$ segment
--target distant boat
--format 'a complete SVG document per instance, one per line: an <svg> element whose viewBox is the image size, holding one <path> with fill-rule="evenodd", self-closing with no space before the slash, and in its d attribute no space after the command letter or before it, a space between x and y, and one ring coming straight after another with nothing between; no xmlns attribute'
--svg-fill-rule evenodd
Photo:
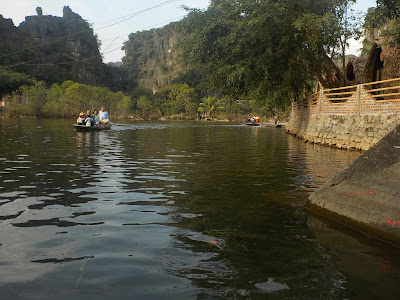
<svg viewBox="0 0 400 300"><path fill-rule="evenodd" d="M260 126L260 124L259 123L247 122L243 122L244 125L251 126Z"/></svg>
<svg viewBox="0 0 400 300"><path fill-rule="evenodd" d="M254 117L250 119L246 118L244 119L243 124L247 125L248 126L260 126L260 118L258 117Z"/></svg>
<svg viewBox="0 0 400 300"><path fill-rule="evenodd" d="M106 130L110 130L112 125L111 123L106 123L108 124L102 124L91 126L82 125L74 124L73 125L76 130L87 131L95 131Z"/></svg>

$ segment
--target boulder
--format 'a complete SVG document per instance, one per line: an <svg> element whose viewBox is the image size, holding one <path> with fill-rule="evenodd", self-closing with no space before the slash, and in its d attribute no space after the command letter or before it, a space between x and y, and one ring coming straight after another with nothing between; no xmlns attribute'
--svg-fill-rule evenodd
<svg viewBox="0 0 400 300"><path fill-rule="evenodd" d="M310 196L305 205L309 208L339 221L351 227L373 236L395 244L400 245L400 124L374 146L364 153L352 164L340 172Z"/></svg>

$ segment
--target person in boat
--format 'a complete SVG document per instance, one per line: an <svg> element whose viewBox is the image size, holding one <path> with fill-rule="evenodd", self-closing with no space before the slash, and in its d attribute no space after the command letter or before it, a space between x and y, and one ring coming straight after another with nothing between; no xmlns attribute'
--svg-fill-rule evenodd
<svg viewBox="0 0 400 300"><path fill-rule="evenodd" d="M86 113L85 122L86 126L94 126L94 117L90 112L90 110L87 110Z"/></svg>
<svg viewBox="0 0 400 300"><path fill-rule="evenodd" d="M99 113L100 121L101 123L106 124L109 122L109 118L108 113L109 112L105 111L104 107L101 107L101 109Z"/></svg>
<svg viewBox="0 0 400 300"><path fill-rule="evenodd" d="M85 121L86 126L94 126L95 121L93 120L95 119L94 115L91 114L89 109L88 111L87 109Z"/></svg>
<svg viewBox="0 0 400 300"><path fill-rule="evenodd" d="M86 116L85 113L82 112L81 111L77 120L77 124L80 125L85 125L85 120Z"/></svg>
<svg viewBox="0 0 400 300"><path fill-rule="evenodd" d="M94 123L95 127L97 125L99 125L100 121L100 117L99 112L96 108L93 112L94 119Z"/></svg>

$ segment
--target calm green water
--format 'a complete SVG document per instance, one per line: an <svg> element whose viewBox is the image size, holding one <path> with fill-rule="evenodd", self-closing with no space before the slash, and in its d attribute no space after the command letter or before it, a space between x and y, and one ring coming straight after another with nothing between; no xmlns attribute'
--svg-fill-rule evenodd
<svg viewBox="0 0 400 300"><path fill-rule="evenodd" d="M360 154L305 144L275 128L255 128L232 124L169 122L116 124L110 132L75 132L70 121L46 120L0 119L0 299L365 299L378 298L393 299L399 296L400 250L387 246L314 215L302 206L309 194L334 174L351 163Z"/></svg>

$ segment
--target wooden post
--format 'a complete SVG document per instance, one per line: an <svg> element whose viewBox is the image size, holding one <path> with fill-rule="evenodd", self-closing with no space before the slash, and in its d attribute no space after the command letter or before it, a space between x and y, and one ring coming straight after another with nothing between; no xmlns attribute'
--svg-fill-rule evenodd
<svg viewBox="0 0 400 300"><path fill-rule="evenodd" d="M321 113L322 105L323 89L322 87L319 93L319 116Z"/></svg>
<svg viewBox="0 0 400 300"><path fill-rule="evenodd" d="M358 114L360 117L361 113L361 96L362 84L359 84L357 88L358 90Z"/></svg>

